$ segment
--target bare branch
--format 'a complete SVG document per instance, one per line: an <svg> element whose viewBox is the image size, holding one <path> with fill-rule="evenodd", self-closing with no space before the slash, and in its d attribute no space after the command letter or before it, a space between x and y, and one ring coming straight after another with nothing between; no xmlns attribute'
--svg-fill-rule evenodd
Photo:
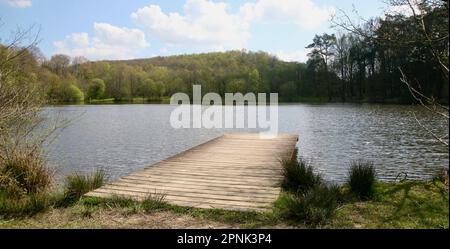
<svg viewBox="0 0 450 249"><path fill-rule="evenodd" d="M431 135L442 144L446 146L449 146L449 143L443 139L448 138L449 135L447 133L445 136L441 137L439 136L435 133L429 128L421 123L418 119L415 113L416 112L412 112L415 119L418 124Z"/></svg>

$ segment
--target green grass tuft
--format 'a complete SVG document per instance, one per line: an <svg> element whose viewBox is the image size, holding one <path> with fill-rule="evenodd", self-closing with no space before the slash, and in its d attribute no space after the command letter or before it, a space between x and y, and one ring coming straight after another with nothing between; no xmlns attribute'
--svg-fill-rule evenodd
<svg viewBox="0 0 450 249"><path fill-rule="evenodd" d="M365 200L372 199L374 192L374 185L376 181L376 175L375 168L372 162L360 161L352 162L349 172L348 184L351 192L356 195L360 199Z"/></svg>
<svg viewBox="0 0 450 249"><path fill-rule="evenodd" d="M294 160L287 160L282 162L283 166L283 179L281 183L281 187L285 190L294 193L303 193L308 191L317 185L321 184L322 180L321 176L315 173L313 168L310 164L305 161L301 159L300 161Z"/></svg>
<svg viewBox="0 0 450 249"><path fill-rule="evenodd" d="M147 212L149 212L157 210L162 210L167 208L168 206L168 204L164 201L165 195L159 194L150 194L152 195L148 195L141 203L142 208Z"/></svg>
<svg viewBox="0 0 450 249"><path fill-rule="evenodd" d="M298 195L290 193L283 193L277 201L276 206L279 210L280 216L291 221L315 226L323 224L329 221L334 215L336 210L342 201L342 196L339 185L329 185L321 184L323 185L318 185L307 191Z"/></svg>
<svg viewBox="0 0 450 249"><path fill-rule="evenodd" d="M60 200L59 206L68 206L73 204L79 200L82 196L90 191L100 187L104 184L105 179L105 175L103 171L96 171L92 174L86 176L77 174L69 175L65 181L64 192L63 196Z"/></svg>
<svg viewBox="0 0 450 249"><path fill-rule="evenodd" d="M46 193L33 193L22 197L18 199L9 197L9 194L2 191L0 194L0 218L24 217L33 215L46 210L51 206L52 202L51 196Z"/></svg>

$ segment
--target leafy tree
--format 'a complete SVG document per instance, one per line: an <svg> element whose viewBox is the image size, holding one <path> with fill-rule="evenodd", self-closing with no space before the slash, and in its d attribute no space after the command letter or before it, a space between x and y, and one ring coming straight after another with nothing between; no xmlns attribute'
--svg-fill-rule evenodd
<svg viewBox="0 0 450 249"><path fill-rule="evenodd" d="M75 85L74 84L70 84L69 86L67 98L68 102L80 102L84 100L84 95L82 91Z"/></svg>
<svg viewBox="0 0 450 249"><path fill-rule="evenodd" d="M249 92L251 92L258 93L261 79L260 80L260 75L258 70L257 69L253 69L249 74Z"/></svg>
<svg viewBox="0 0 450 249"><path fill-rule="evenodd" d="M231 79L227 84L227 92L234 93L245 93L246 89L246 84L245 80L241 79Z"/></svg>
<svg viewBox="0 0 450 249"><path fill-rule="evenodd" d="M297 94L296 95L297 89L297 87L295 83L291 81L283 84L280 88L280 96L286 101L295 101Z"/></svg>
<svg viewBox="0 0 450 249"><path fill-rule="evenodd" d="M97 78L90 81L88 90L87 95L89 99L89 100L94 99L100 99L103 97L105 90L105 84L103 80Z"/></svg>
<svg viewBox="0 0 450 249"><path fill-rule="evenodd" d="M157 81L154 86L155 87L154 90L155 88L154 95L155 97L160 98L164 95L165 91L165 86L163 82L159 81Z"/></svg>
<svg viewBox="0 0 450 249"><path fill-rule="evenodd" d="M322 35L316 35L314 38L312 43L305 48L309 49L313 49L308 55L313 58L317 61L320 61L324 68L324 74L326 75L328 74L328 70L330 59L335 55L336 43L336 38L334 34L330 35L325 33ZM326 78L327 85L328 99L331 100L333 96L332 93L332 89L331 82Z"/></svg>
<svg viewBox="0 0 450 249"><path fill-rule="evenodd" d="M138 88L138 93L141 97L149 99L150 97L154 96L156 91L156 87L154 82L152 79L148 78L143 81Z"/></svg>

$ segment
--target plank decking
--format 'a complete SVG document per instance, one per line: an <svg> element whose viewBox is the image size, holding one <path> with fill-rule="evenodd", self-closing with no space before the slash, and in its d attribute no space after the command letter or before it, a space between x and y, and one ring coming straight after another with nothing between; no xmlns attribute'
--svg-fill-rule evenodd
<svg viewBox="0 0 450 249"><path fill-rule="evenodd" d="M163 194L166 202L178 205L202 208L215 208L231 210L266 211L270 209L277 198L280 191L279 184L281 177L281 159L291 157L295 148L298 136L291 134L280 134L274 139L260 139L258 134L226 134L217 138L157 163L142 170L128 175L118 180L86 194L86 196L97 197L108 197L115 195L130 197L141 201L150 194Z"/></svg>

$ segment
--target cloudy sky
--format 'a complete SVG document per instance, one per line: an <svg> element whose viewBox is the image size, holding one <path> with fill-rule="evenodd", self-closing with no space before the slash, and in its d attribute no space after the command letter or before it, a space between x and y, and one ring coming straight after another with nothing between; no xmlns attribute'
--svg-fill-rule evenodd
<svg viewBox="0 0 450 249"><path fill-rule="evenodd" d="M91 60L144 58L161 55L185 54L212 51L223 51L243 48L254 51L262 50L276 55L282 59L290 61L305 61L307 51L303 48L308 45L316 33L331 32L329 18L340 9L350 13L353 8L357 9L360 15L366 17L380 16L386 5L380 0L357 1L353 0L251 0L247 1L237 0L230 1L222 0L188 0L174 1L150 0L0 0L0 15L2 26L0 26L0 36L4 42L13 30L19 27L24 28L34 25L40 28L41 41L39 46L47 57L57 53L62 53L74 56L84 56Z"/></svg>

